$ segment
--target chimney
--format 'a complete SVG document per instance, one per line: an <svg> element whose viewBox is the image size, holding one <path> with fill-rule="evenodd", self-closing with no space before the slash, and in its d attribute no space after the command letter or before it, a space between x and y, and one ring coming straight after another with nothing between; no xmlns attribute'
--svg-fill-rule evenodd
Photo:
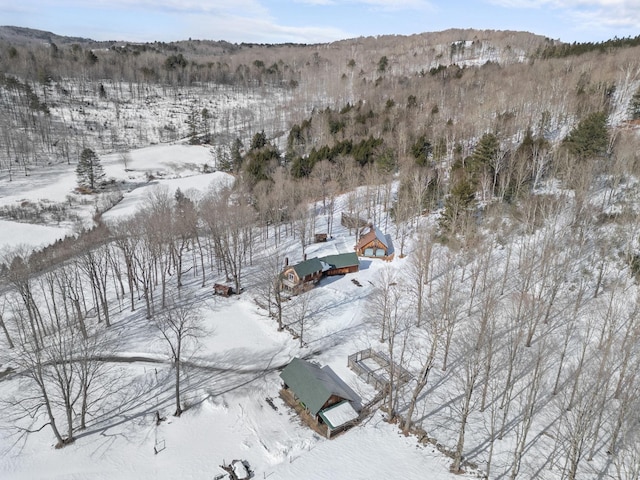
<svg viewBox="0 0 640 480"><path fill-rule="evenodd" d="M303 261L306 261L307 259L307 254L305 253L303 257Z"/></svg>
<svg viewBox="0 0 640 480"><path fill-rule="evenodd" d="M289 260L288 257L285 257L285 266L286 268L289 264Z"/></svg>

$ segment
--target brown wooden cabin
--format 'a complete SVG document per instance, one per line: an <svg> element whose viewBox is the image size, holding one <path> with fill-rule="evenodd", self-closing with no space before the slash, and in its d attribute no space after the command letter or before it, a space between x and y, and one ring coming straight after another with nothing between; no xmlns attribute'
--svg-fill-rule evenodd
<svg viewBox="0 0 640 480"><path fill-rule="evenodd" d="M322 243L327 241L327 233L316 233L315 236L315 243Z"/></svg>
<svg viewBox="0 0 640 480"><path fill-rule="evenodd" d="M299 358L294 358L283 370L280 375L284 383L284 390L289 398L301 406L313 422L312 426L319 424L325 425L327 437L331 437L332 434L344 429L357 418L358 414L352 404L355 400L343 385L342 381L329 366L322 367ZM337 409L347 409L348 420L336 422L332 413ZM344 412L340 417L344 418Z"/></svg>
<svg viewBox="0 0 640 480"><path fill-rule="evenodd" d="M283 289L293 292L295 294L301 293L306 290L311 289L322 278L323 272L323 266L318 258L313 258L299 263L295 265L286 266L281 275L281 284Z"/></svg>

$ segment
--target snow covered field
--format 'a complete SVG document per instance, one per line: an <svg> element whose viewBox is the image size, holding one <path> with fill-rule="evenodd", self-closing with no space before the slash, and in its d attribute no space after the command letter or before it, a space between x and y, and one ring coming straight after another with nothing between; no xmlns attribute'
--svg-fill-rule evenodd
<svg viewBox="0 0 640 480"><path fill-rule="evenodd" d="M232 177L221 172L202 174L205 165L214 165L214 157L208 148L178 144L172 145L147 147L129 152L125 162L120 154L104 155L101 160L107 180L113 182L114 186L109 192L94 196L76 193L77 181L73 165L59 165L50 168L44 173L39 173L29 176L15 176L11 182L0 182L0 208L26 211L31 206L38 212L50 205L61 205L65 208L64 219L55 223L47 213L43 215L42 224L35 225L33 219L18 221L0 220L0 249L22 245L33 247L42 247L92 225L94 212L103 209L121 196L122 200L105 214L105 220L128 216L134 212L139 204L147 198L151 190L161 185L173 190L179 188L185 193L204 192L208 189L232 184Z"/></svg>

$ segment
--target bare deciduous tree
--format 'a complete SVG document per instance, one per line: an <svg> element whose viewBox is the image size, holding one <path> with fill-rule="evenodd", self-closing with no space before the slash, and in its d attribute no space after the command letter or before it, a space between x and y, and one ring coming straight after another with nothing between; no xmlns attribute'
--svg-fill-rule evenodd
<svg viewBox="0 0 640 480"><path fill-rule="evenodd" d="M181 400L181 377L182 361L191 348L197 344L199 338L205 333L198 308L192 301L182 300L178 303L174 303L154 317L155 323L169 350L175 371L175 401L176 409L173 416L180 416L183 412Z"/></svg>
<svg viewBox="0 0 640 480"><path fill-rule="evenodd" d="M104 342L100 329L94 329L86 338L80 332L76 324L51 319L47 336L34 335L29 325L28 316L22 307L14 310L14 314L19 340L13 352L12 359L17 366L17 374L26 382L14 404L23 410L24 415L31 418L33 423L40 422L43 410L46 423L38 429L42 429L45 424L50 426L57 441L57 448L74 442L76 430L85 428L87 415L100 396L94 397L94 393L100 388L106 395L109 383L105 376L107 372L100 357L104 351ZM34 431L29 427L23 431L27 432Z"/></svg>

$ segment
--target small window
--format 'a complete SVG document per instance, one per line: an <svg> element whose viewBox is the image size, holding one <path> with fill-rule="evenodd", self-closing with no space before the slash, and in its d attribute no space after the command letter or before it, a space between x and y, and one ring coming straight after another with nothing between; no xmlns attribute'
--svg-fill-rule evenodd
<svg viewBox="0 0 640 480"><path fill-rule="evenodd" d="M295 281L295 277L293 273L289 273L288 276L289 281Z"/></svg>

